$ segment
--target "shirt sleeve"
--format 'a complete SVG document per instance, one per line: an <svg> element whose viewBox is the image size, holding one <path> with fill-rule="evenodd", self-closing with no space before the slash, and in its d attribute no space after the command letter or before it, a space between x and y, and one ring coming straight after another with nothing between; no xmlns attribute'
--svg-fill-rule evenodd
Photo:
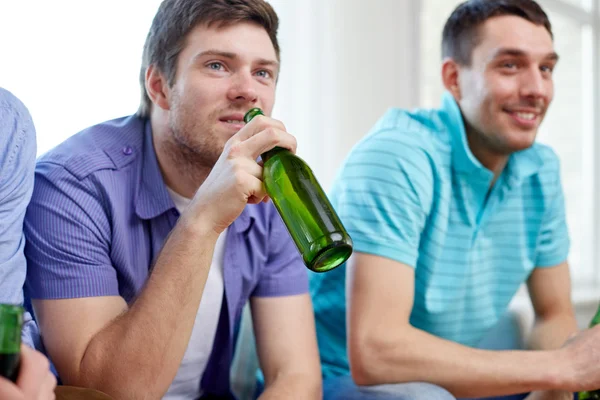
<svg viewBox="0 0 600 400"><path fill-rule="evenodd" d="M554 176L553 182L556 182L549 189L549 193L547 197L547 208L544 215L542 225L538 239L538 243L536 255L536 267L550 267L558 265L567 260L570 246L570 241L566 219L564 194L562 188L558 158L554 154L552 173Z"/></svg>
<svg viewBox="0 0 600 400"><path fill-rule="evenodd" d="M308 293L308 271L303 262L301 256L283 222L271 202L268 206L270 209L268 214L270 228L269 230L267 259L265 265L262 270L260 278L251 296L262 297L286 296Z"/></svg>
<svg viewBox="0 0 600 400"><path fill-rule="evenodd" d="M391 259L412 267L416 267L420 240L433 200L433 172L428 152L421 147L419 140L409 133L404 133L393 130L378 132L356 146L346 161L331 191L332 201L354 244L354 251L376 255Z"/></svg>
<svg viewBox="0 0 600 400"><path fill-rule="evenodd" d="M0 303L11 303L20 304L23 300L22 290L26 274L26 262L24 254L25 241L23 233L23 223L27 205L32 194L34 178L34 170L36 154L36 134L30 114L23 104L15 96L0 88Z"/></svg>
<svg viewBox="0 0 600 400"><path fill-rule="evenodd" d="M25 232L28 243L25 252L28 262L28 267L26 287L28 295L34 299L56 299L119 295L117 274L110 257L110 226L108 214L104 207L101 192L91 181L89 177L80 179L62 166L45 160L36 166L35 185L32 199L25 218Z"/></svg>

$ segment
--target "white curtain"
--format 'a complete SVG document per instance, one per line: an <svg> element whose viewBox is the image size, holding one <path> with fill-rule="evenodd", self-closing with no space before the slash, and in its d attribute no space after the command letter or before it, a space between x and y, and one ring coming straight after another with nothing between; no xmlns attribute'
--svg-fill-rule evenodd
<svg viewBox="0 0 600 400"><path fill-rule="evenodd" d="M305 0L301 1L271 0L281 19L279 39L282 49L282 73L279 85L274 116L284 121L289 131L298 137L299 153L313 169L324 187L328 188L339 166L350 149L390 106L413 107L419 104L419 35L418 22L420 2L409 0L380 0L368 1L342 0Z"/></svg>

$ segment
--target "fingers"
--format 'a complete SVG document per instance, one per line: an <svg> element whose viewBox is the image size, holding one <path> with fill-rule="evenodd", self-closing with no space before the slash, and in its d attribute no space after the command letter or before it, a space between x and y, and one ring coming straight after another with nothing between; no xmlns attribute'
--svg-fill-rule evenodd
<svg viewBox="0 0 600 400"><path fill-rule="evenodd" d="M239 158L232 161L234 173L247 174L259 179L262 179L262 173L263 169L261 165L254 160L249 158Z"/></svg>
<svg viewBox="0 0 600 400"><path fill-rule="evenodd" d="M242 156L247 156L255 159L264 152L270 150L276 146L286 148L295 153L297 145L296 140L293 136L286 132L285 127L280 121L262 116L256 117L228 141L230 152L231 157Z"/></svg>
<svg viewBox="0 0 600 400"><path fill-rule="evenodd" d="M285 148L295 153L296 151L297 143L295 137L284 131L273 128L267 128L241 143L246 150L248 155L253 158L256 158L263 153L276 147L280 147Z"/></svg>
<svg viewBox="0 0 600 400"><path fill-rule="evenodd" d="M238 141L244 141L264 130L269 127L273 127L274 128L282 131L286 131L285 125L281 121L274 119L261 115L255 117L238 132L234 137Z"/></svg>
<svg viewBox="0 0 600 400"><path fill-rule="evenodd" d="M42 392L43 385L45 382L49 373L49 362L45 356L38 352L24 345L21 348L21 363L19 375L17 382L17 386L20 388L27 399L39 399Z"/></svg>
<svg viewBox="0 0 600 400"><path fill-rule="evenodd" d="M55 400L55 390L57 382L55 376L50 372L48 372L44 381L41 388L39 396L37 400Z"/></svg>
<svg viewBox="0 0 600 400"><path fill-rule="evenodd" d="M0 399L7 399L24 400L23 394L18 387L8 380L0 376Z"/></svg>
<svg viewBox="0 0 600 400"><path fill-rule="evenodd" d="M261 180L253 176L248 183L248 197L247 202L250 204L257 204L263 201L267 196L264 186Z"/></svg>

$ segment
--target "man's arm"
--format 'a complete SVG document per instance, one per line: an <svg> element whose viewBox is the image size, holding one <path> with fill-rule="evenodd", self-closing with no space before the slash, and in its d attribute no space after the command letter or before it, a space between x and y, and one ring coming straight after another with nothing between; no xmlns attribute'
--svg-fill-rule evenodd
<svg viewBox="0 0 600 400"><path fill-rule="evenodd" d="M157 260L152 273L142 293L129 309L123 298L115 296L52 300L34 300L33 303L47 350L65 384L94 388L118 398L134 399L139 398L158 399L162 397L172 382L187 346L209 269L216 236L191 224L179 223L172 232Z"/></svg>
<svg viewBox="0 0 600 400"><path fill-rule="evenodd" d="M292 296L276 297L252 297L251 302L253 321L260 364L265 377L266 390L260 398L261 400L276 399L321 399L321 379L319 357L316 340L314 320L310 298L308 294Z"/></svg>
<svg viewBox="0 0 600 400"><path fill-rule="evenodd" d="M295 150L295 138L281 130L281 124L258 116L228 141L220 158L165 243L144 289L129 309L122 297L116 295L55 300L34 300L34 308L39 318L44 341L62 379L69 384L94 388L120 399L159 399L166 392L176 373L188 343L210 266L217 236L234 221L249 202L261 202L266 196L261 180L262 170L255 160L263 152L277 146ZM36 267L43 270L44 262L57 262L56 258L69 260L74 268L102 268L105 272L103 284L116 288L117 283L107 250L108 244L103 242L101 233L93 230L100 221L89 221L89 214L83 211L55 221L58 210L50 201L60 196L62 210L67 214L81 203L101 208L98 197L88 188L81 189L79 196L89 195L82 201L75 201L66 208L65 203L72 198L68 195L61 195L57 186L41 178L35 187L46 197L45 204L37 204L27 218L31 252L37 251ZM62 224L61 232L73 234L74 243L50 232L56 221ZM53 271L36 271L41 277L52 276ZM62 284L69 285L68 276ZM53 257L41 257L49 253Z"/></svg>
<svg viewBox="0 0 600 400"><path fill-rule="evenodd" d="M537 268L532 273L527 282L529 293L534 309L536 318L534 327L529 342L530 349L541 350L555 349L563 346L569 337L577 332L577 324L571 300L571 282L568 263L564 262L555 267Z"/></svg>
<svg viewBox="0 0 600 400"><path fill-rule="evenodd" d="M577 324L571 300L571 282L568 263L564 262L555 267L536 268L528 280L528 290L534 309L536 318L534 327L528 345L535 350L542 350L555 349L563 346L569 337L577 332ZM528 400L541 399L572 399L572 394L568 392L554 392L537 392L530 395Z"/></svg>
<svg viewBox="0 0 600 400"><path fill-rule="evenodd" d="M411 267L389 259L357 252L349 264L348 279L349 323L348 338L349 354L352 376L359 385L367 385L422 381L436 384L445 388L458 397L487 397L529 392L536 390L565 388L574 386L571 371L564 362L571 357L551 350L529 351L492 351L469 348L434 336L410 326L409 318L413 303L414 285L414 271ZM551 339L549 337L543 340L560 342L560 338ZM562 330L561 339L568 330Z"/></svg>
<svg viewBox="0 0 600 400"><path fill-rule="evenodd" d="M23 252L25 241L23 234L23 224L26 208L31 196L33 186L36 151L36 133L29 113L23 104L15 97L4 89L0 89L0 303L21 303L23 299L22 294L22 289L26 273L26 262Z"/></svg>

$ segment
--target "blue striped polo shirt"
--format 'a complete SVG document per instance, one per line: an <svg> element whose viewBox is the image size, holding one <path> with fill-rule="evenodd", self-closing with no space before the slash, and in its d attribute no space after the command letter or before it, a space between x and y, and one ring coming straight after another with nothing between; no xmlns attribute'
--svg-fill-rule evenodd
<svg viewBox="0 0 600 400"><path fill-rule="evenodd" d="M414 268L415 276L414 304L410 317L413 326L448 340L475 347L490 328L495 325L518 289L535 268L555 266L567 260L569 243L557 155L549 148L538 143L526 150L512 154L504 170L490 191L493 174L476 159L469 149L460 109L451 94L445 93L440 109L409 112L397 109L389 110L366 137L355 146L345 161L332 187L330 198L353 240L356 251L386 257ZM345 292L345 266L324 274L312 274L310 285L315 309L318 337L324 376L347 374L349 370L346 349Z"/></svg>

